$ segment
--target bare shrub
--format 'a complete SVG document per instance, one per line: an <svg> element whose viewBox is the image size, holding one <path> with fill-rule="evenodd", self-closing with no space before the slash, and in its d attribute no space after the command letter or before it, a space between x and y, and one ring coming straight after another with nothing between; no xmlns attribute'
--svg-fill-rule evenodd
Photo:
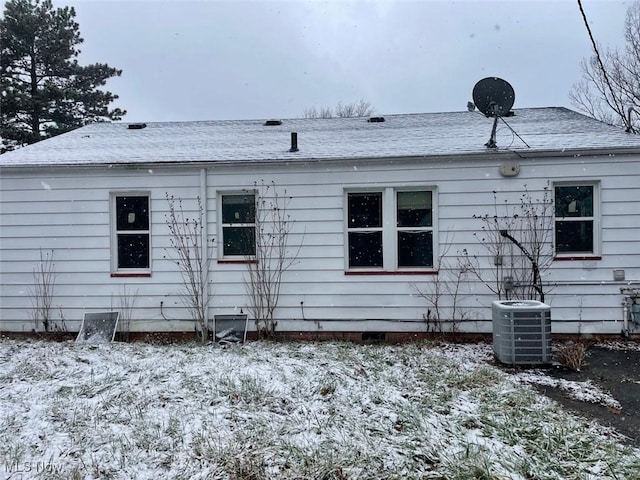
<svg viewBox="0 0 640 480"><path fill-rule="evenodd" d="M248 264L248 274L245 278L245 285L249 298L249 310L255 320L256 328L260 336L273 337L277 324L274 315L279 299L283 275L297 260L301 244L292 249L289 244L290 234L295 223L291 218L288 212L288 208L291 198L285 190L281 193L274 182L268 183L263 182L254 184L255 204L255 254L247 256Z"/></svg>
<svg viewBox="0 0 640 480"><path fill-rule="evenodd" d="M427 302L427 310L423 317L428 332L442 334L447 332L454 333L458 331L460 322L465 320L469 315L462 305L463 296L462 291L462 286L466 282L470 268L468 256L458 255L453 263L449 258L448 254L451 248L451 240L448 236L442 246L442 250L435 262L434 268L438 271L429 281L422 284L412 284L411 286L418 296ZM445 298L449 301L447 306Z"/></svg>
<svg viewBox="0 0 640 480"><path fill-rule="evenodd" d="M123 285L121 294L119 295L120 309L119 323L120 329L121 340L128 341L130 334L130 326L135 306L139 293L138 288L132 292L128 291L127 285Z"/></svg>
<svg viewBox="0 0 640 480"><path fill-rule="evenodd" d="M566 342L558 347L555 353L556 358L560 364L575 371L579 371L587 365L585 360L587 348L584 343L574 342Z"/></svg>
<svg viewBox="0 0 640 480"><path fill-rule="evenodd" d="M164 217L168 228L171 248L165 250L172 261L177 265L182 277L183 288L180 294L185 305L195 323L201 340L205 342L208 338L208 329L207 308L209 299L208 294L208 274L210 261L206 240L203 236L203 207L200 197L197 197L198 210L193 218L187 217L184 212L181 199L176 199L167 193L166 197L169 207L169 213Z"/></svg>
<svg viewBox="0 0 640 480"><path fill-rule="evenodd" d="M473 215L482 222L481 233L473 233L486 249L491 263L492 277L487 277L477 258L466 253L471 273L501 299L539 300L544 303L547 285L543 281L544 272L551 266L553 258L553 200L548 182L537 198L525 186L518 205L510 205L506 199L500 206L497 192L494 192L494 214Z"/></svg>
<svg viewBox="0 0 640 480"><path fill-rule="evenodd" d="M66 321L62 307L59 307L59 320L55 322L54 321L53 327L54 331L59 332L67 332L68 330L66 323Z"/></svg>
<svg viewBox="0 0 640 480"><path fill-rule="evenodd" d="M40 260L33 269L33 286L30 290L32 305L31 315L34 321L36 331L38 331L38 326L41 322L45 332L49 332L53 327L52 308L53 296L56 280L54 257L54 250L50 250L45 253L40 249Z"/></svg>

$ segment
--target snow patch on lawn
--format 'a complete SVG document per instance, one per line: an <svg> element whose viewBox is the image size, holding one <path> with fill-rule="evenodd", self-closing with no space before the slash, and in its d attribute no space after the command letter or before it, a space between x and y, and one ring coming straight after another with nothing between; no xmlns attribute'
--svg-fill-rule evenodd
<svg viewBox="0 0 640 480"><path fill-rule="evenodd" d="M608 341L600 342L593 345L596 347L611 350L640 351L640 342L636 341L632 341L614 340L606 340Z"/></svg>
<svg viewBox="0 0 640 480"><path fill-rule="evenodd" d="M598 404L614 409L619 410L623 408L616 399L608 393L603 391L589 380L580 382L554 378L539 372L534 371L532 372L522 372L514 375L516 378L525 383L557 388L568 393L570 397L580 401Z"/></svg>
<svg viewBox="0 0 640 480"><path fill-rule="evenodd" d="M116 343L101 345L0 340L0 471L5 477L58 479L80 478L141 479L328 479L509 478L513 480L563 478L605 479L628 478L640 469L640 451L622 443L613 431L570 414L513 376L489 364L493 356L489 345L412 344L399 346L338 343L251 343L223 348L213 345L187 344L165 346Z"/></svg>

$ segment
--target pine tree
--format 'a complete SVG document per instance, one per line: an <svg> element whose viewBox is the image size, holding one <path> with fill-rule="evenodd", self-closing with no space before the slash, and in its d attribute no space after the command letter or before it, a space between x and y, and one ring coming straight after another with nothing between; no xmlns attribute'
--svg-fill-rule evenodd
<svg viewBox="0 0 640 480"><path fill-rule="evenodd" d="M78 64L79 46L82 42L73 7L53 8L51 0L8 0L5 5L4 15L0 22L0 136L2 140L1 153L21 145L33 143L92 122L119 120L127 112L117 108L110 110L108 105L119 97L111 92L100 90L109 78L121 75L122 71L100 63L84 66Z"/></svg>

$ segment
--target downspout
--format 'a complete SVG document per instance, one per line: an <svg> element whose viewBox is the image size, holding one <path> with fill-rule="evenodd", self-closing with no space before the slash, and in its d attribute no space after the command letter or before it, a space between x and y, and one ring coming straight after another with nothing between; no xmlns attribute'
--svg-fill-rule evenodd
<svg viewBox="0 0 640 480"><path fill-rule="evenodd" d="M622 336L626 338L627 337L629 336L629 328L628 324L629 312L629 302L627 301L627 297L624 297L622 303L623 326Z"/></svg>
<svg viewBox="0 0 640 480"><path fill-rule="evenodd" d="M200 197L202 212L201 247L201 254L202 264L206 271L202 273L202 281L204 285L202 302L204 307L205 317L205 338L208 338L209 328L208 317L209 319L209 266L208 229L207 188L207 171L204 167L200 169Z"/></svg>

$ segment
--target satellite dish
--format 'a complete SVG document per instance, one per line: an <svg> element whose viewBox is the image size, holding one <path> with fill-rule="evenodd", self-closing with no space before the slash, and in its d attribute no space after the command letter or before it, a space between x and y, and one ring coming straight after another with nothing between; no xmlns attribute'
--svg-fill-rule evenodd
<svg viewBox="0 0 640 480"><path fill-rule="evenodd" d="M476 108L488 117L497 117L506 116L513 106L515 99L515 93L513 87L506 81L500 78L494 77L487 77L477 82L473 89L472 95Z"/></svg>
<svg viewBox="0 0 640 480"><path fill-rule="evenodd" d="M502 79L495 77L487 77L477 82L473 89L472 95L476 108L486 116L494 118L493 126L490 138L485 145L488 148L497 148L496 137L496 131L498 118L508 116L515 100L515 93L513 88L509 83Z"/></svg>

